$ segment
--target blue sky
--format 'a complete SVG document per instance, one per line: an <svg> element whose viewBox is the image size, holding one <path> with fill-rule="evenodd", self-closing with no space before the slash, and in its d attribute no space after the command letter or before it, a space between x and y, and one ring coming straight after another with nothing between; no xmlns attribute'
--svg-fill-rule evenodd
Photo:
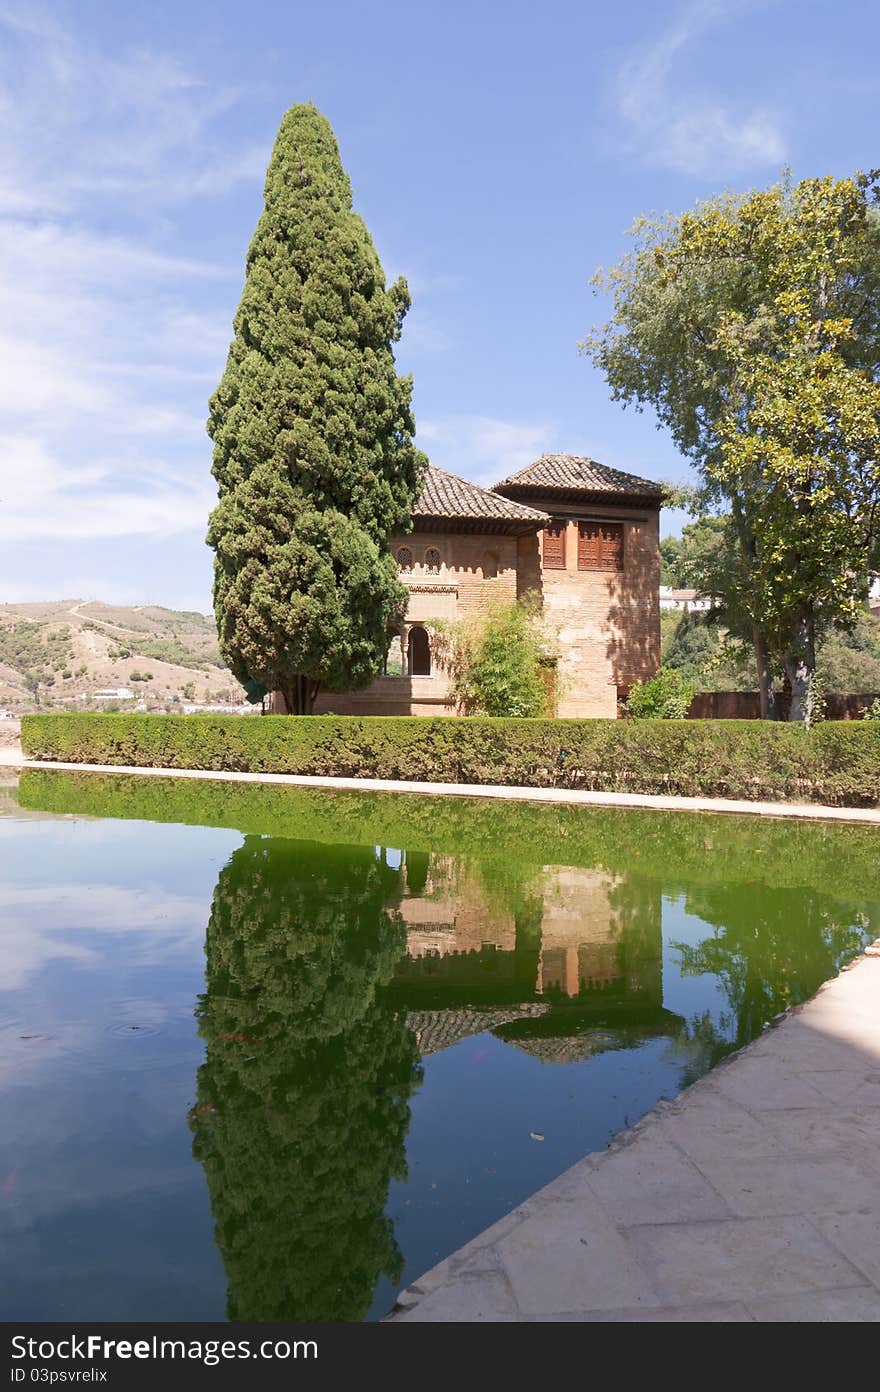
<svg viewBox="0 0 880 1392"><path fill-rule="evenodd" d="M577 342L604 311L587 284L596 265L613 263L627 248L626 230L641 212L680 211L717 190L767 184L788 165L796 178L880 165L877 130L879 10L861 0L701 0L696 3L476 0L437 3L270 0L153 0L147 5L91 0L54 4L0 2L0 548L0 601L76 597L210 609L210 555L202 539L213 496L205 403L221 373L271 144L283 111L295 101L314 100L334 125L356 197L390 277L405 272L415 297L397 359L414 376L419 442L441 466L488 484L548 449L587 453L617 467L663 479L683 479L687 469L654 421L611 402L604 380L577 351Z"/></svg>

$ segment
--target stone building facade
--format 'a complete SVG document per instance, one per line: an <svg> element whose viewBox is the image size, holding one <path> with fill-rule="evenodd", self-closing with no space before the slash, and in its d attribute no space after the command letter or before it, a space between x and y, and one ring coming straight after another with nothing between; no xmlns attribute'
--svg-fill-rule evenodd
<svg viewBox="0 0 880 1392"><path fill-rule="evenodd" d="M632 683L654 675L660 658L659 589L659 512L664 492L659 484L600 465L582 456L548 455L488 490L429 465L409 535L391 537L391 548L411 597L403 630L392 639L385 673L360 693L320 693L315 713L444 715L455 713L449 701L449 679L433 653L433 626L480 614L491 601L538 593L556 658L557 714L563 717L613 717Z"/></svg>

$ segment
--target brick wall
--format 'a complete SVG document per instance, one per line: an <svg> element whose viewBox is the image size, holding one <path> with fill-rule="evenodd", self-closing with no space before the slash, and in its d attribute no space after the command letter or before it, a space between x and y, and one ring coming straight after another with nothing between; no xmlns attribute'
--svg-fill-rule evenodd
<svg viewBox="0 0 880 1392"><path fill-rule="evenodd" d="M393 555L405 547L412 555L412 570L400 576L411 591L404 637L413 623L425 624L430 633L431 621L452 622L469 615L480 614L491 600L513 601L517 594L517 539L508 535L419 532L389 539ZM449 681L445 673L435 669L430 677L379 677L361 692L340 694L320 693L315 708L316 713L414 715L452 715L455 711L448 702ZM426 556L432 549L440 552L439 572L430 571Z"/></svg>
<svg viewBox="0 0 880 1392"><path fill-rule="evenodd" d="M561 697L557 714L566 717L616 717L618 687L625 688L656 673L660 658L659 595L659 516L657 511L606 507L576 508L544 497L528 500L536 508L567 519L564 569L541 569L539 553L540 538L521 538L519 550L519 591L538 590L559 651L558 671ZM624 569L620 571L578 570L578 520L585 517L624 521Z"/></svg>
<svg viewBox="0 0 880 1392"><path fill-rule="evenodd" d="M697 692L688 711L688 719L760 719L760 698L757 692ZM879 697L874 693L858 694L850 693L826 692L825 697L825 717L832 720L846 720L861 719L864 711ZM786 719L790 704L790 696L783 692L779 698L780 718Z"/></svg>
<svg viewBox="0 0 880 1392"><path fill-rule="evenodd" d="M492 598L509 601L530 591L538 591L558 651L559 715L569 717L616 717L618 690L655 674L660 661L658 513L653 510L600 507L561 510L551 499L537 499L533 506L567 520L565 570L544 570L541 565L541 538L533 533L520 538L488 534L418 532L390 539L393 554L406 547L412 557L412 569L401 576L411 592L404 637L413 623L423 623L430 631L432 620L446 622L481 613ZM430 677L390 676L378 678L360 693L320 693L315 713L412 715L451 715L446 674L436 668ZM578 571L577 521L584 517L624 520L624 571ZM429 568L428 551L440 551L439 570Z"/></svg>

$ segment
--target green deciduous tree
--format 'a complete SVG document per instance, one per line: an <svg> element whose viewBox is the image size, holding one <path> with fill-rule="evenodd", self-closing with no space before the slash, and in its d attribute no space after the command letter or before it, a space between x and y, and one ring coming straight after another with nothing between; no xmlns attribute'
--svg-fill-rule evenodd
<svg viewBox="0 0 880 1392"><path fill-rule="evenodd" d="M682 615L666 614L662 655L663 665L678 669L695 682L698 690L754 690L757 676L749 639L750 621L739 600L751 577L741 575L741 558L730 515L701 517L683 527L680 538L667 538L668 561L676 584L691 586L714 598L711 611ZM853 621L844 628L825 625L816 642L816 674L824 691L869 693L880 690L880 621L860 606ZM777 658L771 673L776 678L783 676L781 662Z"/></svg>
<svg viewBox="0 0 880 1392"><path fill-rule="evenodd" d="M701 588L706 584L717 580L714 563L719 549L726 537L729 518L703 514L683 526L680 537L669 536L661 541L662 583L679 588ZM717 584L713 583L713 588L705 592L714 596L719 594Z"/></svg>
<svg viewBox="0 0 880 1392"><path fill-rule="evenodd" d="M386 542L391 529L405 529L418 487L422 457L412 443L411 380L397 375L392 350L411 300L403 278L386 290L381 264L363 220L353 212L351 190L330 124L312 105L298 105L286 112L273 151L265 184L265 207L248 251L246 281L234 323L235 335L221 382L211 399L209 424L220 500L210 519L208 542L216 550L214 600L222 654L237 678L282 691L289 712L308 713L320 685L339 691L362 687L382 668L389 626L401 620L407 601Z"/></svg>
<svg viewBox="0 0 880 1392"><path fill-rule="evenodd" d="M739 545L730 514L720 516L703 514L684 526L672 553L670 562L677 585L693 588L712 599L712 609L683 616L674 633L664 645L663 664L682 671L702 690L754 690L756 682L760 684L755 665L755 626L742 598L750 586L750 568ZM768 713L774 708L773 681L778 672L763 644L759 643L764 667L764 698ZM698 506L697 498L692 498L692 506Z"/></svg>
<svg viewBox="0 0 880 1392"><path fill-rule="evenodd" d="M756 654L764 712L769 714L773 659L781 662L792 686L791 719L810 720L817 634L830 627L850 628L865 596L869 555L875 550L880 526L880 225L876 209L876 178L814 179L753 194L718 198L680 217L636 224L637 249L596 282L614 293L613 319L584 344L620 399L652 407L702 473L702 505L728 511L736 612L730 621L749 633Z"/></svg>
<svg viewBox="0 0 880 1392"><path fill-rule="evenodd" d="M703 613L674 613L665 615L661 626L662 634L661 660L664 668L674 669L693 682L697 689L701 689L703 676L707 665L715 659L719 644L719 633L716 625L707 623Z"/></svg>
<svg viewBox="0 0 880 1392"><path fill-rule="evenodd" d="M831 692L845 692L866 694L880 692L880 620L866 612L858 620L850 633L832 632L819 646L817 653L817 672L825 690Z"/></svg>

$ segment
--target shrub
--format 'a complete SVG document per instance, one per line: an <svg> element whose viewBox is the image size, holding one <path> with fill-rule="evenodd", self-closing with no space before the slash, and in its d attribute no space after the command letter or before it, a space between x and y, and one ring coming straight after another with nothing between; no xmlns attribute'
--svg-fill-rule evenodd
<svg viewBox="0 0 880 1392"><path fill-rule="evenodd" d="M435 644L439 662L448 668L450 675L450 694L460 715L520 718L547 716L552 713L553 677L548 671L548 656L536 598L529 594L518 602L492 604L481 618L465 621L439 631Z"/></svg>
<svg viewBox="0 0 880 1392"><path fill-rule="evenodd" d="M678 669L661 667L655 677L643 683L636 683L631 690L626 706L626 712L635 719L685 719L695 694L695 687Z"/></svg>
<svg viewBox="0 0 880 1392"><path fill-rule="evenodd" d="M67 626L54 630L39 622L28 620L17 620L10 624L0 624L0 661L26 674L34 675L36 682L44 681L46 671L60 670L68 664L71 654L70 630Z"/></svg>
<svg viewBox="0 0 880 1392"><path fill-rule="evenodd" d="M24 715L20 737L28 757L81 763L414 780L777 800L786 799L848 805L877 805L880 782L880 721L825 722L813 727L756 721L567 720L397 717L150 715L125 712L121 714L53 713Z"/></svg>
<svg viewBox="0 0 880 1392"><path fill-rule="evenodd" d="M876 697L862 712L862 716L863 720L880 722L880 697Z"/></svg>

